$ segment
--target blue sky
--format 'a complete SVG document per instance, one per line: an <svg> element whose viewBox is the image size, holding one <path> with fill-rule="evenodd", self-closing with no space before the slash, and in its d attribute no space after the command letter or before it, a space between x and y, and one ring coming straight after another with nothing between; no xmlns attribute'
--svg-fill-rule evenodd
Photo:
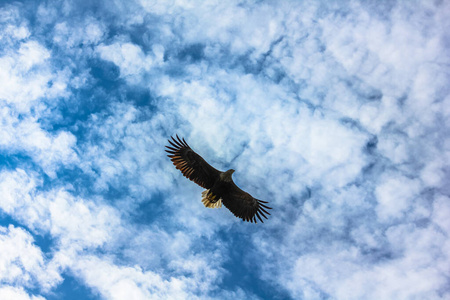
<svg viewBox="0 0 450 300"><path fill-rule="evenodd" d="M450 298L450 127L450 25L448 1L215 1L3 1L0 5L0 236L0 299L446 299ZM272 214L264 225L242 222L225 209L205 209L201 202L202 189L184 178L165 155L164 148L170 135L182 135L193 149L219 170L235 169L234 181L256 198L271 202Z"/></svg>

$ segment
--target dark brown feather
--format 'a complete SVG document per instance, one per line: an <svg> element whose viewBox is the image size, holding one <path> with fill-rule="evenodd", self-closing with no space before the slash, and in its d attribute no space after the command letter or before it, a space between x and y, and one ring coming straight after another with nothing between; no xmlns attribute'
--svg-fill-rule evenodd
<svg viewBox="0 0 450 300"><path fill-rule="evenodd" d="M237 217L249 222L253 222L257 223L256 217L263 223L261 216L267 219L266 214L271 215L264 208L261 200L256 199L246 192L240 189L234 182L230 182L224 192L221 196L224 205ZM270 207L263 205L267 209L271 209Z"/></svg>
<svg viewBox="0 0 450 300"><path fill-rule="evenodd" d="M204 188L209 189L213 186L220 173L221 172L210 165L199 155L191 149L184 139L180 139L177 135L175 140L172 136L172 140L168 140L171 146L166 146L166 152L170 154L169 157L177 169L179 169L185 177L193 181Z"/></svg>

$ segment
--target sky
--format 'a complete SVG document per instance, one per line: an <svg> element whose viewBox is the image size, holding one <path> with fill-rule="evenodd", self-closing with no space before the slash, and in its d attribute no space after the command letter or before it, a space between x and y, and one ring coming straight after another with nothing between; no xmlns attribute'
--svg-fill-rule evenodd
<svg viewBox="0 0 450 300"><path fill-rule="evenodd" d="M309 299L450 299L450 53L450 1L191 1L187 0L37 1L0 1L0 299ZM184 138L194 150L219 170L236 169L233 178L239 187L272 206L271 217L262 225L243 222L226 209L206 209L201 202L202 188L185 179L163 152L168 138L176 134Z"/></svg>

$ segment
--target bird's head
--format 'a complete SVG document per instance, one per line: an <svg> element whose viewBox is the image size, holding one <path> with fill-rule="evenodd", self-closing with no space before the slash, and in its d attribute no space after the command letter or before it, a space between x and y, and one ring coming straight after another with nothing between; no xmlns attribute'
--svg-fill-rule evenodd
<svg viewBox="0 0 450 300"><path fill-rule="evenodd" d="M227 170L227 171L220 174L221 179L225 181L230 182L232 181L232 175L235 171L234 169L231 169Z"/></svg>

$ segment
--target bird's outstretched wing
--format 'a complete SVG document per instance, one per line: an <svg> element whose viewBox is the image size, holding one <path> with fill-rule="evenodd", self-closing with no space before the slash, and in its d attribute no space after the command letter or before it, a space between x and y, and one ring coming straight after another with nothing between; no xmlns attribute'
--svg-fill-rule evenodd
<svg viewBox="0 0 450 300"><path fill-rule="evenodd" d="M261 217L267 218L265 214L271 215L267 210L272 209L263 203L268 203L268 202L256 199L246 192L242 190L233 182L231 182L227 192L222 196L222 201L225 206L237 217L249 222L253 222L257 223L256 216L263 224L263 220Z"/></svg>
<svg viewBox="0 0 450 300"><path fill-rule="evenodd" d="M199 155L191 149L184 139L180 139L177 135L176 139L171 136L172 140L168 140L171 146L166 146L166 152L169 153L168 157L169 157L177 169L181 171L184 176L193 181L204 188L209 189L213 186L215 181L220 175L220 171L219 171L210 165Z"/></svg>

